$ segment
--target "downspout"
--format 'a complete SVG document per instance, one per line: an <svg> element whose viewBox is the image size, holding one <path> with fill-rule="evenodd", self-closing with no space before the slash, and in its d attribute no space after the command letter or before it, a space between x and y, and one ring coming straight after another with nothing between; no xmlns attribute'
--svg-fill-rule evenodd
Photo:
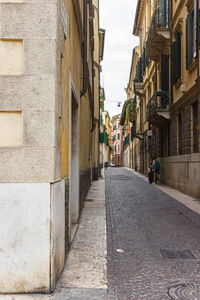
<svg viewBox="0 0 200 300"><path fill-rule="evenodd" d="M84 33L83 40L83 84L82 89L80 93L80 97L84 96L86 92L87 86L87 38L88 40L87 35L88 21L87 4L87 0L84 0L84 14L83 18L84 26L84 30L83 35Z"/></svg>
<svg viewBox="0 0 200 300"><path fill-rule="evenodd" d="M100 73L98 69L98 81L99 87L98 85L99 95L99 114L98 131L99 138L98 141L98 174L100 178L101 176L100 159L100 124L101 120L100 107ZM99 15L99 10L100 12L99 4L99 0L98 1L98 34L99 34L99 22L100 24ZM98 62L100 65L100 46L99 49L99 54L98 52L99 62ZM99 35L98 35L98 39L99 39Z"/></svg>
<svg viewBox="0 0 200 300"><path fill-rule="evenodd" d="M199 13L200 15L199 8L199 0L197 0L196 3L197 17L196 15L197 20L196 18L197 30L197 37L196 42L197 46L196 44L197 54L197 82L199 79Z"/></svg>
<svg viewBox="0 0 200 300"><path fill-rule="evenodd" d="M170 77L170 99L169 106L171 109L171 107L173 103L173 93L172 76L173 76L172 71L172 51L173 37L172 39L173 29L172 19L173 5L172 0L170 2L171 5L170 10L170 49L171 53L169 54L171 54L170 65L171 72Z"/></svg>

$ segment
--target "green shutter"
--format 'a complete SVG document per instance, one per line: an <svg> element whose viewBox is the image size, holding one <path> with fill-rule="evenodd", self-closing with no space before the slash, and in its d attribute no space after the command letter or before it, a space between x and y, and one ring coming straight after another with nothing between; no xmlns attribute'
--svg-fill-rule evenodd
<svg viewBox="0 0 200 300"><path fill-rule="evenodd" d="M100 143L104 143L104 132L101 132L100 135Z"/></svg>
<svg viewBox="0 0 200 300"><path fill-rule="evenodd" d="M146 57L145 52L145 48L142 55L142 74L144 75L146 67L146 62L145 55Z"/></svg>
<svg viewBox="0 0 200 300"><path fill-rule="evenodd" d="M164 91L168 92L169 88L169 56L167 55L162 55L161 58L161 87L162 91Z"/></svg>
<svg viewBox="0 0 200 300"><path fill-rule="evenodd" d="M177 80L181 78L181 33L177 32L176 37L176 42L177 46L176 47L176 53L177 69L177 77L176 81Z"/></svg>
<svg viewBox="0 0 200 300"><path fill-rule="evenodd" d="M176 82L176 76L177 78L176 73L176 42L173 42L172 47L172 59L171 57L172 61L172 84L174 85Z"/></svg>
<svg viewBox="0 0 200 300"><path fill-rule="evenodd" d="M139 80L139 60L136 66L136 69L135 82L138 82Z"/></svg>
<svg viewBox="0 0 200 300"><path fill-rule="evenodd" d="M186 69L188 69L192 63L193 61L193 15L191 14L189 15L187 15L186 22Z"/></svg>

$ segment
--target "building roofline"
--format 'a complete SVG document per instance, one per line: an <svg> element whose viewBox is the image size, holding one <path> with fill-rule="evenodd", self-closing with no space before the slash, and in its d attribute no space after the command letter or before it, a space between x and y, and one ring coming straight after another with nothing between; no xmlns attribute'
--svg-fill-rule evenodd
<svg viewBox="0 0 200 300"><path fill-rule="evenodd" d="M134 24L133 30L133 34L138 36L139 35L138 30L138 24L139 14L142 2L144 1L142 0L138 0L137 4L136 13Z"/></svg>

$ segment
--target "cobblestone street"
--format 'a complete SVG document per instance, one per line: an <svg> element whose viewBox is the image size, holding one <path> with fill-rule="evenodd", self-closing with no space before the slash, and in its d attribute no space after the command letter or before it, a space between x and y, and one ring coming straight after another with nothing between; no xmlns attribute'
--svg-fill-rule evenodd
<svg viewBox="0 0 200 300"><path fill-rule="evenodd" d="M200 216L196 213L169 196L153 185L151 185L128 170L124 168L109 168L106 172L107 227L108 251L108 273L109 293L108 300L115 300L138 299L155 300L180 299L195 300L200 299L199 285L200 281Z"/></svg>

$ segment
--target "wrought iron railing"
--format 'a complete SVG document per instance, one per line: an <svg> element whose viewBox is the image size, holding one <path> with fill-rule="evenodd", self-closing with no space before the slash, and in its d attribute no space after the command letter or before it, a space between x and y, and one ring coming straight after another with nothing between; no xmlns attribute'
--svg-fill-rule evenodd
<svg viewBox="0 0 200 300"><path fill-rule="evenodd" d="M146 45L146 49L148 50L150 45L150 43L154 34L155 30L158 28L169 28L169 11L168 7L164 7L159 7L155 10L151 25L149 31L148 37Z"/></svg>
<svg viewBox="0 0 200 300"><path fill-rule="evenodd" d="M166 91L156 91L153 95L149 103L148 102L146 113L147 111L147 118L154 110L159 109L167 109L169 105L169 93ZM160 97L160 101L158 101L158 97Z"/></svg>

